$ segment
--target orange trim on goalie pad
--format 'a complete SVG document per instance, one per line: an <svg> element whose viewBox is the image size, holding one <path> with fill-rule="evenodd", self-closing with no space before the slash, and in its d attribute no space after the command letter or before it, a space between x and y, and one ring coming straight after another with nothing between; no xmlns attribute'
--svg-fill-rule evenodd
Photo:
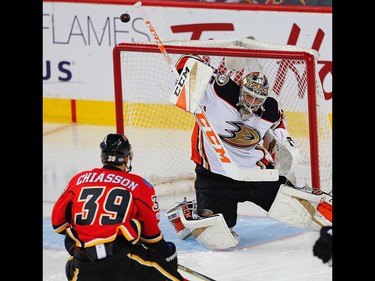
<svg viewBox="0 0 375 281"><path fill-rule="evenodd" d="M326 218L331 222L332 222L332 205L326 202L323 202L318 205L317 210Z"/></svg>
<svg viewBox="0 0 375 281"><path fill-rule="evenodd" d="M175 219L170 222L173 224L173 225L177 233L185 228L180 218L179 217Z"/></svg>
<svg viewBox="0 0 375 281"><path fill-rule="evenodd" d="M181 90L181 92L177 100L176 105L178 107L186 111L187 111L186 96L185 85Z"/></svg>

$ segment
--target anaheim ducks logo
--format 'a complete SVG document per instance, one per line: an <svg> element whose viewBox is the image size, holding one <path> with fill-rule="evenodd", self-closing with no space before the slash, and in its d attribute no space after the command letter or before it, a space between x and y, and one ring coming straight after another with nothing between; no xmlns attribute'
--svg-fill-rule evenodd
<svg viewBox="0 0 375 281"><path fill-rule="evenodd" d="M260 133L255 129L246 125L241 122L235 122L227 121L227 123L233 126L233 130L224 129L230 134L228 136L220 135L219 136L224 142L232 146L237 147L247 148L256 145L261 140Z"/></svg>

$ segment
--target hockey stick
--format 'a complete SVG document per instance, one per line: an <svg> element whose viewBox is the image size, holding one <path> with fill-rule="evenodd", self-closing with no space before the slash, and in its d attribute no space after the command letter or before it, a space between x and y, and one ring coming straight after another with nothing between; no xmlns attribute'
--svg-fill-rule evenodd
<svg viewBox="0 0 375 281"><path fill-rule="evenodd" d="M174 66L172 61L167 52L163 44L147 16L141 6L142 6L142 2L138 1L132 6L134 7L138 9L138 10L141 14L143 18L143 19L152 35L153 35L154 39L158 46L161 52L169 65L177 80L179 76L179 74Z"/></svg>
<svg viewBox="0 0 375 281"><path fill-rule="evenodd" d="M241 181L275 181L279 179L278 169L272 169L252 170L240 168L234 164L227 150L211 124L210 120L201 106L197 106L196 112L192 112L201 130L209 141L216 153L216 155L223 168L231 178ZM138 9L141 14L146 25L153 36L160 50L175 76L178 82L176 87L182 87L186 81L183 77L180 80L180 75L175 67L154 27L152 25L146 14L142 8L142 2L140 0L132 6ZM175 89L174 93L183 91L176 91ZM174 105L178 106L175 102ZM185 110L184 108L180 107Z"/></svg>
<svg viewBox="0 0 375 281"><path fill-rule="evenodd" d="M186 267L179 264L178 265L178 269L179 269L192 275L196 277L202 279L200 280L211 281L216 281L216 280L211 278L196 271Z"/></svg>

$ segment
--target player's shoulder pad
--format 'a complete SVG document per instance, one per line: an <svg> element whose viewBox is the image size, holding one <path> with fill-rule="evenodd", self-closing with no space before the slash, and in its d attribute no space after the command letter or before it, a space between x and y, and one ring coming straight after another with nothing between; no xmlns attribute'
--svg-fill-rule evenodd
<svg viewBox="0 0 375 281"><path fill-rule="evenodd" d="M239 99L240 86L228 76L220 73L216 76L214 86L215 93L221 98L230 104L234 107L238 107L235 105L238 103Z"/></svg>
<svg viewBox="0 0 375 281"><path fill-rule="evenodd" d="M274 123L278 121L282 117L279 108L278 103L276 99L272 97L267 97L263 105L264 110L265 111L261 112L261 118L271 122ZM261 109L258 110L261 111Z"/></svg>
<svg viewBox="0 0 375 281"><path fill-rule="evenodd" d="M141 176L136 174L131 173L127 173L128 175L129 180L131 180L138 184L144 184L148 187L150 188L154 188L152 184L147 180Z"/></svg>
<svg viewBox="0 0 375 281"><path fill-rule="evenodd" d="M143 177L143 181L149 188L153 188L153 185L145 179Z"/></svg>

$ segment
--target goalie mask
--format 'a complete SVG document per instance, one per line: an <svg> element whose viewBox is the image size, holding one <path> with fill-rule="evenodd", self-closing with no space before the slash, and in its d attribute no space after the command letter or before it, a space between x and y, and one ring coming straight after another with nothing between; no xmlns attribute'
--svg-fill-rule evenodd
<svg viewBox="0 0 375 281"><path fill-rule="evenodd" d="M241 119L245 121L258 110L260 109L264 110L263 105L268 95L269 85L267 77L263 74L259 72L251 72L244 77L241 82L240 86L240 90L239 101L236 106L240 106L240 111Z"/></svg>
<svg viewBox="0 0 375 281"><path fill-rule="evenodd" d="M100 144L101 152L101 160L103 164L109 164L120 165L124 163L127 156L129 155L129 160L126 166L128 172L131 170L131 161L133 157L133 153L131 145L125 135L119 134L108 134Z"/></svg>

